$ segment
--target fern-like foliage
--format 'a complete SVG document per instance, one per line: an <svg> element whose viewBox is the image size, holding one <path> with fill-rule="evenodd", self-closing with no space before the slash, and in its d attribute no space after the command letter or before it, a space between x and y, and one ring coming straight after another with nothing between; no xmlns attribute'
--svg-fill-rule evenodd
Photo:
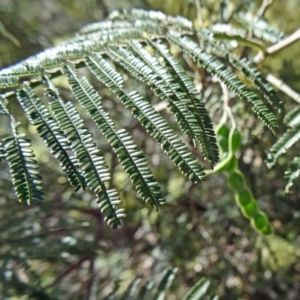
<svg viewBox="0 0 300 300"><path fill-rule="evenodd" d="M64 103L56 91L50 84L48 95L56 99L50 105L52 111L62 129L66 135L73 151L78 159L79 163L83 170L83 174L89 187L97 196L97 203L98 203L102 213L106 215L106 222L116 228L121 224L120 219L124 217L123 209L117 209L116 205L122 204L116 193L116 190L107 190L105 183L110 180L110 176L108 168L103 157L99 154L100 151L92 140L92 135L84 125L83 121L74 107L70 102Z"/></svg>
<svg viewBox="0 0 300 300"><path fill-rule="evenodd" d="M68 150L70 150L70 145L66 137L60 129L58 124L51 116L49 112L39 98L34 93L32 89L25 83L23 89L18 92L17 96L19 101L26 112L29 120L33 125L37 126L37 130L49 148L51 148L53 156L60 160L62 167L75 190L87 187L84 178L78 169L78 163L75 157L69 157Z"/></svg>
<svg viewBox="0 0 300 300"><path fill-rule="evenodd" d="M68 64L65 69L65 73L67 74L72 90L78 101L80 101L88 113L98 126L113 148L124 168L137 188L138 192L145 201L151 205L157 207L163 203L164 201L160 188L152 175L145 158L141 151L139 150L130 136L125 130L121 129L117 131L112 120L109 116L101 107L101 99L99 95L88 82L86 78L79 80L76 76L75 71L72 65Z"/></svg>
<svg viewBox="0 0 300 300"><path fill-rule="evenodd" d="M272 167L275 163L278 157L285 152L300 139L300 134L299 130L300 126L300 111L299 107L297 107L285 115L284 121L286 125L290 127L286 132L273 146L270 150L267 161L269 167Z"/></svg>
<svg viewBox="0 0 300 300"><path fill-rule="evenodd" d="M115 284L115 286L112 292L103 299L106 300L130 300L128 299L139 300L149 299L152 300L164 300L168 294L168 291L172 284L176 275L177 269L166 269L164 273L158 285L159 286L155 286L152 280L146 281L142 284L142 278L136 277L128 286L124 293L118 296L118 291L121 285L120 283ZM209 296L213 299L217 300L219 298L216 296L212 296L209 290L210 285L210 281L202 277L183 297L182 299L187 300L199 300L204 299Z"/></svg>
<svg viewBox="0 0 300 300"><path fill-rule="evenodd" d="M275 163L278 157L285 152L300 139L300 124L296 124L298 125L290 129L274 144L270 150L267 160L267 166L272 167Z"/></svg>
<svg viewBox="0 0 300 300"><path fill-rule="evenodd" d="M164 270L157 276L160 277L158 284L154 278L147 280L141 277L136 277L130 282L126 288L124 283L121 281L116 281L112 290L110 293L100 299L107 300L162 300L167 299L168 294L170 294L169 290L172 285L178 269L171 268ZM21 282L13 270L11 277L4 276L5 272L11 271L11 265L8 263L1 268L1 273L0 278L6 285L7 289L2 296L24 296L25 292L32 299L58 299L53 292L50 291L42 285L40 276L26 260L27 259L23 259L18 262L22 267L23 272L28 279L28 282ZM219 298L217 296L213 296L212 292L209 291L210 281L202 277L183 297L184 300L198 300L210 298L216 300ZM105 287L100 284L100 289L104 289Z"/></svg>
<svg viewBox="0 0 300 300"><path fill-rule="evenodd" d="M207 29L204 29L198 32L199 38L203 39L208 46L211 47L211 51L223 57L228 58L233 67L237 69L245 75L262 94L272 107L276 109L280 112L283 108L283 102L278 96L271 84L262 75L250 62L244 59L240 59L233 55L231 51L225 45L220 43L214 39L215 35L215 31ZM218 32L218 35L222 33L221 28ZM263 105L259 101L257 105ZM227 28L225 28L225 33L227 33ZM230 37L235 39L235 36Z"/></svg>
<svg viewBox="0 0 300 300"><path fill-rule="evenodd" d="M284 121L289 128L287 130L271 148L267 158L267 163L268 167L274 166L279 156L283 154L297 142L299 141L300 137L300 107L298 106L285 115ZM285 173L285 178L288 179L288 182L285 189L285 192L289 193L294 181L299 177L300 173L300 162L299 157L295 157L290 165L288 169Z"/></svg>
<svg viewBox="0 0 300 300"><path fill-rule="evenodd" d="M293 186L294 182L300 175L300 157L298 156L296 157L295 157L289 167L285 173L285 178L289 179L288 180L288 183L286 184L285 191L287 193L289 193L292 186Z"/></svg>
<svg viewBox="0 0 300 300"><path fill-rule="evenodd" d="M216 77L241 99L245 100L252 104L254 112L273 132L276 126L276 118L269 106L278 110L282 110L282 104L273 89L255 67L231 54L229 49L220 41L220 37L226 40L238 36L244 41L247 35L245 29L237 28L232 34L232 27L210 28L196 32L191 22L181 17L171 17L159 12L133 10L113 12L108 20L86 26L70 41L29 58L15 65L0 71L0 115L14 118L14 111L9 109L11 98L17 98L30 122L35 126L39 134L59 162L69 181L76 191L87 187L95 193L97 202L108 223L114 228L118 227L125 216L123 209L118 207L121 203L117 191L111 186L109 170L89 130L85 125L81 112L86 113L106 138L142 199L149 205L157 208L165 202L162 192L151 171L144 155L138 147L129 133L123 128L118 129L111 116L103 108L101 95L86 77L80 78L78 68L86 68L124 105L148 132L184 175L194 182L200 182L205 176L205 172L199 161L162 116L152 105L151 100L134 90L128 90L122 72L149 87L158 98L166 103L170 113L174 116L181 131L192 143L194 149L199 145L204 158L208 160L212 167L219 161L219 154L212 122L192 79L187 73L180 58L176 57L172 49L174 45L197 65ZM28 140L14 131L14 136L5 138L0 146L0 159L6 158L10 166L16 190L21 202L38 203L42 202L41 181L32 152ZM64 100L54 83L53 79L63 75L67 80L72 93L83 109L77 111L73 103ZM236 75L236 71L241 72L258 89L259 94L254 91ZM258 29L250 27L255 35L259 36ZM200 47L196 39L202 40L204 47ZM41 87L46 97L40 95ZM260 36L266 39L266 33ZM268 31L269 36L275 34ZM281 145L279 152L283 151Z"/></svg>
<svg viewBox="0 0 300 300"><path fill-rule="evenodd" d="M13 136L8 137L4 139L4 147L5 157L8 162L13 180L13 182L16 192L18 198L21 203L27 203L28 205L35 204L40 204L43 199L42 184L41 177L39 174L37 162L34 158L35 158L33 151L29 148L31 145L31 141L27 138L25 134L19 134L16 128L18 124L16 124L12 121L13 132Z"/></svg>
<svg viewBox="0 0 300 300"><path fill-rule="evenodd" d="M203 278L201 278L191 289L184 297L183 300L187 300L200 299L204 296L206 295L210 285L210 281L208 281Z"/></svg>
<svg viewBox="0 0 300 300"><path fill-rule="evenodd" d="M240 23L247 28L251 28L250 29L255 36L262 39L263 40L268 42L275 43L282 39L284 37L284 33L281 31L270 26L266 21L262 19L258 20L253 16L249 13L243 13L241 12L233 17Z"/></svg>

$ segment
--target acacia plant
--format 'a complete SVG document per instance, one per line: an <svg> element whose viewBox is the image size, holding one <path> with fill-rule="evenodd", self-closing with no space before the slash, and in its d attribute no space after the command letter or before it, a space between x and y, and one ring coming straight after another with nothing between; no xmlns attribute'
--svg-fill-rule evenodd
<svg viewBox="0 0 300 300"><path fill-rule="evenodd" d="M295 98L293 91L270 74L265 76L254 66L268 56L287 46L299 38L299 31L286 38L283 32L274 28L261 18L266 7L262 6L261 10L254 16L244 12L234 12L215 24L201 26L201 19L196 24L180 16L168 16L160 12L135 9L112 12L107 20L91 24L81 29L72 39L0 71L0 121L7 124L0 145L0 158L2 166L8 165L16 195L20 202L30 205L43 204L43 177L48 175L39 171L38 151L45 149L35 135L40 137L58 161L70 184L76 191L88 189L95 194L96 201L107 224L116 229L127 219L119 194L111 179L110 169L115 170L114 162L104 155L102 147L109 146L114 152L140 198L149 206L158 210L166 201L165 188L159 184L152 172L153 167L147 154L142 151L144 141L137 140L122 121L123 115L151 137L161 148L188 181L197 184L213 174L224 173L237 205L256 231L262 235L272 234L273 230L266 213L261 210L238 162L238 157L243 141L242 131L239 124L244 121L236 118L232 105L243 102L243 108L252 107L253 118L258 118L278 140L270 150L266 162L269 168L276 165L277 158L300 139L300 111L299 106L287 113L286 108L274 89L273 84ZM4 262L1 268L4 274L13 268L10 261L16 258L32 279L28 286L19 284L16 275L2 276L6 287L15 289L19 295L25 292L35 299L48 298L48 291L59 281L59 277L45 288L27 261L31 259L42 259L46 254L36 248L34 256L29 249L36 247L35 237L28 242L24 241L22 251L12 247L11 253L0 251ZM175 269L171 268L165 274L157 289L151 289L152 282L140 284L140 278L135 278L121 299L144 299L151 299L163 299L175 275ZM91 259L91 266L98 246L94 243L86 242L77 247L70 243L67 251L83 256L78 263ZM296 156L286 173L288 181L285 191L290 191L294 181L300 174L299 169L300 159ZM202 278L183 299L199 299L206 293L209 283ZM222 93L218 111L210 104L209 91L212 87ZM57 250L48 245L48 260L53 259L57 252L64 252L66 241L62 241ZM13 222L7 221L0 230L16 227L23 217L17 215ZM104 104L108 101L123 105L121 112L116 112ZM100 133L107 139L107 145L99 147L97 139ZM118 282L106 299L115 299L119 287ZM12 230L11 234L22 244L22 232ZM130 113L136 120L127 117ZM35 219L32 214L27 220ZM253 55L246 55L250 50Z"/></svg>
<svg viewBox="0 0 300 300"><path fill-rule="evenodd" d="M277 43L284 35L262 22L252 23L250 14L240 14L234 19L243 26L217 24L197 31L190 21L181 17L171 17L159 12L136 10L112 12L108 20L86 26L71 40L59 46L47 50L1 71L0 76L1 100L1 115L10 118L11 135L4 137L1 143L1 158L6 159L9 165L13 183L19 201L29 204L39 204L43 201L42 180L29 137L19 131L19 117L12 102L14 97L22 107L28 119L57 159L75 191L88 188L95 193L96 200L108 224L117 229L125 215L117 191L107 185L111 175L107 165L82 117L83 110L92 119L109 143L140 196L147 204L158 209L165 201L159 185L152 174L144 155L126 130L117 128L109 114L101 106L101 91L96 90L87 78L78 74L78 69L87 68L139 121L152 138L156 140L178 169L190 180L195 183L202 181L208 174L220 171L229 171L229 184L237 194L237 202L246 217L250 218L254 227L262 233L271 233L271 228L266 215L259 210L251 193L244 185L244 180L240 171L235 171L236 165L234 154L239 148L240 140L228 103L224 102L224 114L219 126L218 134L219 144L222 151L221 160L212 121L195 85L182 63L180 55L192 65L203 69L218 81L223 89L234 93L235 97L250 104L255 115L275 134L277 122L276 112L281 112L284 108L273 87L259 71L248 61L232 53L231 44L233 40L264 51L260 43L247 38L250 32L259 39ZM163 118L151 100L135 90L125 88L124 73L148 86L157 98L164 102L170 113L175 116L178 126L191 143L189 148ZM286 115L286 122L293 127L272 147L268 160L269 165L274 164L277 157L293 144L299 137L299 107ZM81 109L76 109L73 103L62 98L58 89L52 80L60 76L65 76L75 99L81 104ZM205 160L209 161L212 171L205 171L199 159L192 155L198 145ZM288 172L292 181L298 174L298 156ZM231 121L231 130L224 125L228 115ZM238 77L237 71L243 75L248 83ZM256 88L249 87L248 81Z"/></svg>

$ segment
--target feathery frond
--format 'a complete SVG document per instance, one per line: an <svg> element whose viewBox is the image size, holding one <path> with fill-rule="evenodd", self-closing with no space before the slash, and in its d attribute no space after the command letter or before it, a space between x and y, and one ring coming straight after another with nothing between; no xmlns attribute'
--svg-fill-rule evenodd
<svg viewBox="0 0 300 300"><path fill-rule="evenodd" d="M139 193L145 202L156 207L164 203L164 200L160 188L154 178L148 166L145 158L141 151L139 150L130 136L126 131L122 129L117 131L112 120L110 119L109 114L104 111L101 107L101 99L98 93L93 88L85 78L79 80L76 76L75 71L69 63L65 69L65 73L67 74L71 88L75 96L98 126L113 148L125 170L135 185Z"/></svg>
<svg viewBox="0 0 300 300"><path fill-rule="evenodd" d="M198 144L205 159L209 160L212 167L219 161L219 156L214 129L208 112L193 81L173 51L175 45L198 65L215 76L240 98L248 100L253 106L253 110L272 131L276 125L276 118L268 107L281 110L282 103L271 86L255 67L248 62L236 57L218 41L236 37L247 39L247 30L233 27L229 24L196 32L192 22L181 17L168 16L160 12L147 11L136 9L113 12L106 21L91 24L81 29L75 37L61 45L46 50L0 71L0 115L12 117L9 107L10 99L16 97L23 108L29 121L33 124L52 153L58 160L69 181L75 190L88 186L97 196L97 201L109 224L115 227L121 224L121 219L125 216L123 210L116 208L121 202L115 190L107 188L107 182L111 180L108 168L80 114L70 102L64 102L52 80L58 77L66 76L72 93L81 105L83 110L94 122L106 138L142 199L148 204L157 208L165 201L159 186L152 174L145 157L128 132L117 126L108 113L102 107L101 96L86 78L78 78L76 69L87 67L134 116L185 176L194 182L201 181L205 175L203 168L187 146L174 131L160 113L153 108L151 101L135 91L127 91L124 79L131 76L150 88L159 99L166 102L169 111L175 118L179 128L189 138L195 149ZM276 159L285 148L295 142L297 134L293 128L289 133L296 135L283 145L275 146L271 153ZM258 90L262 97L269 102L268 106L263 102L258 95L239 79L235 72L241 72ZM46 95L51 98L50 103L44 103L36 86L47 85ZM271 36L275 36L274 32L260 25L262 38L266 39L266 32ZM6 150L7 144L4 139L3 146L4 151L0 149L0 159L7 156ZM127 76L122 76L112 65L114 62ZM203 49L199 47L196 41L200 39L203 43ZM250 28L254 34L259 35L255 26ZM22 176L28 176L20 169ZM296 124L294 119L290 126ZM216 57L222 56L222 61Z"/></svg>
<svg viewBox="0 0 300 300"><path fill-rule="evenodd" d="M156 292L153 297L152 300L164 300L167 291L171 285L174 279L177 272L177 269L170 269L166 271L165 274L161 280L158 287Z"/></svg>
<svg viewBox="0 0 300 300"><path fill-rule="evenodd" d="M250 80L253 84L262 94L272 106L272 107L276 109L280 112L283 108L283 102L278 96L273 87L259 71L255 66L245 59L239 59L228 50L224 45L220 45L213 37L212 32L208 29L204 29L198 32L198 37L202 39L211 47L214 52L223 57L227 57L234 67L236 68L244 74L248 80Z"/></svg>
<svg viewBox="0 0 300 300"><path fill-rule="evenodd" d="M290 190L293 185L295 180L300 177L300 157L298 156L296 157L295 157L285 173L285 178L288 179L288 183L286 184L285 191L287 193L291 192Z"/></svg>
<svg viewBox="0 0 300 300"><path fill-rule="evenodd" d="M284 122L288 125L292 127L298 125L300 122L300 106L297 106L292 110L289 112L288 112L284 118Z"/></svg>
<svg viewBox="0 0 300 300"><path fill-rule="evenodd" d="M184 297L182 300L198 300L202 299L202 297L206 295L207 292L210 285L210 281L206 280L205 278L201 278L191 289Z"/></svg>
<svg viewBox="0 0 300 300"><path fill-rule="evenodd" d="M0 115L8 115L10 114L8 108L7 109L8 103L8 102L6 98L0 95Z"/></svg>
<svg viewBox="0 0 300 300"><path fill-rule="evenodd" d="M210 54L201 49L196 43L187 37L180 34L174 31L168 31L167 38L176 45L183 51L193 58L194 61L201 67L205 68L214 75L222 82L232 91L238 96L243 99L247 99L253 106L253 110L259 118L263 120L266 125L272 130L274 130L276 123L276 119L272 112L270 112L263 102L259 99L257 95L253 92L238 79L235 74L229 71L223 63Z"/></svg>
<svg viewBox="0 0 300 300"><path fill-rule="evenodd" d="M284 33L281 31L270 26L266 21L262 20L263 19L258 20L248 12L249 13L240 13L234 16L235 19L249 30L257 37L262 39L268 42L275 43L276 43L284 37Z"/></svg>
<svg viewBox="0 0 300 300"><path fill-rule="evenodd" d="M178 92L179 98L184 100L188 108L195 116L197 120L198 125L201 132L199 135L195 135L195 129L194 132L196 139L200 144L201 150L205 157L207 157L213 164L219 161L219 153L216 139L213 127L212 122L206 109L203 101L200 97L199 93L196 89L191 77L188 76L186 72L180 64L170 52L168 48L162 43L156 43L152 42L152 45L158 50L160 55L165 58L164 65L169 64L169 72L173 74L174 82L171 86L174 88L172 89Z"/></svg>
<svg viewBox="0 0 300 300"><path fill-rule="evenodd" d="M5 153L4 149L3 144L4 143L0 142L0 163L4 158L5 160Z"/></svg>
<svg viewBox="0 0 300 300"><path fill-rule="evenodd" d="M134 298L136 292L137 292L139 284L140 284L142 278L136 277L129 285L128 287L120 299L121 300L135 299Z"/></svg>
<svg viewBox="0 0 300 300"><path fill-rule="evenodd" d="M211 132L212 125L209 117L205 109L202 110L201 103L195 108L190 95L180 87L176 77L171 73L167 73L166 67L159 66L157 61L148 53L150 57L147 64L142 61L142 57L145 57L146 53L138 45L136 51L141 51L140 58L125 49L121 49L119 50L110 48L109 54L121 64L125 68L132 73L134 77L146 83L158 97L166 101L168 107L177 119L178 124L184 133L192 140L199 141L203 153L205 157L211 160L213 164L218 161L218 150L216 144L214 144L213 138L209 139L207 135ZM176 72L175 67L172 65L172 72ZM204 123L208 129L206 129L203 124L203 118L206 122ZM200 101L197 98L197 105ZM190 84L188 88L192 88ZM201 112L203 116L199 116Z"/></svg>
<svg viewBox="0 0 300 300"><path fill-rule="evenodd" d="M101 209L101 212L106 215L105 221L114 228L117 228L121 223L121 219L125 217L123 209L117 209L116 205L119 205L121 202L116 191L107 189L104 183L111 179L110 178L109 171L102 156L100 156L99 150L92 141L92 136L84 125L83 121L74 107L70 102L64 104L54 89L49 89L48 94L56 100L50 103L51 109L55 117L68 139L71 148L75 154L80 166L83 170L83 175L89 188L98 196L96 201Z"/></svg>
<svg viewBox="0 0 300 300"><path fill-rule="evenodd" d="M119 99L124 103L125 107L131 109L134 116L136 116L152 137L156 139L164 150L182 172L190 179L195 182L199 181L204 177L204 173L198 161L194 159L186 146L181 142L178 139L172 132L162 117L155 111L153 107L136 92L134 91L128 94L121 87L122 81L119 74L111 68L107 62L97 55L93 55L88 58L87 61L88 66L95 75L105 84L113 90L114 90Z"/></svg>
<svg viewBox="0 0 300 300"><path fill-rule="evenodd" d="M78 162L76 158L72 157L67 152L71 149L66 137L60 129L58 124L51 116L49 112L45 106L28 85L24 83L23 89L18 92L17 96L20 103L27 114L28 118L33 125L37 126L37 130L47 145L52 150L52 154L60 161L62 169L67 175L69 181L75 190L76 191L80 189L80 188L85 189L86 185L85 181L81 173L78 169Z"/></svg>
<svg viewBox="0 0 300 300"><path fill-rule="evenodd" d="M38 168L37 161L34 159L35 157L33 150L30 148L31 144L30 140L26 136L25 134L19 134L13 121L12 122L12 127L14 135L4 139L4 146L5 156L8 162L10 169L10 173L11 173L15 190L20 202L23 203L27 203L28 205L35 204L41 204L43 200L42 183Z"/></svg>
<svg viewBox="0 0 300 300"><path fill-rule="evenodd" d="M297 124L294 128L288 129L286 133L280 137L278 141L271 148L267 158L267 163L268 167L272 167L275 163L278 157L285 152L300 139L300 124Z"/></svg>

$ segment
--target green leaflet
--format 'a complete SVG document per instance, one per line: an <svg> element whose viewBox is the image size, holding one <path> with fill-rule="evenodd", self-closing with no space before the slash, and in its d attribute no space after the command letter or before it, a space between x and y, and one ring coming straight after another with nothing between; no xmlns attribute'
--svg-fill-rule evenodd
<svg viewBox="0 0 300 300"><path fill-rule="evenodd" d="M83 106L98 126L109 142L117 155L122 165L136 187L143 200L152 206L158 207L165 201L162 195L160 188L154 178L148 166L145 158L141 151L139 150L130 136L126 131L122 129L117 131L112 121L109 116L101 107L101 98L85 78L79 80L76 76L75 71L69 63L65 69L65 73L67 74L71 88L78 101L82 103ZM118 80L119 84L122 84L122 79L116 76L116 80Z"/></svg>
<svg viewBox="0 0 300 300"><path fill-rule="evenodd" d="M285 192L290 194L291 190L290 190L293 185L295 180L300 177L300 157L298 156L296 157L295 157L285 173L285 178L288 179L288 182L285 188Z"/></svg>
<svg viewBox="0 0 300 300"><path fill-rule="evenodd" d="M8 102L6 98L0 95L0 115L8 115L10 114L7 105L8 107Z"/></svg>
<svg viewBox="0 0 300 300"><path fill-rule="evenodd" d="M280 110L282 104L271 86L257 70L247 62L234 57L229 50L220 46L218 39L240 36L241 40L247 35L247 31L228 26L216 27L196 32L192 22L179 16L175 17L158 12L135 9L136 10L113 12L108 20L91 24L85 27L72 39L63 44L46 50L10 67L0 70L0 116L4 118L12 117L9 107L10 100L16 96L31 123L36 126L39 133L56 158L60 161L61 166L75 190L89 186L97 196L97 200L108 221L113 227L117 227L124 216L123 210L116 209L120 202L115 190L108 190L105 185L110 177L107 167L82 120L72 104L63 102L51 80L59 76L67 75L72 92L88 114L105 136L143 200L150 205L157 207L165 202L161 191L153 176L145 158L125 129L117 129L110 117L102 108L100 96L85 78L79 79L76 74L75 69L87 66L131 112L158 143L182 173L194 182L202 181L204 172L199 162L162 117L145 98L135 91L127 92L123 77L108 62L107 57L124 68L127 75L134 77L150 88L159 99L165 101L170 111L174 115L181 130L193 143L194 147L199 144L204 157L210 161L212 166L219 161L219 153L212 123L208 112L194 84L193 80L173 49L173 44L177 46L198 64L214 75L240 98L247 99L253 106L253 110L264 123L274 131L276 123L275 118L263 101L220 61L215 57L220 55L233 67L247 77L274 109ZM271 156L274 160L297 140L297 129L291 129L284 138L278 141L283 143L272 148ZM42 84L47 84L46 94L53 99L49 106L43 103L35 88ZM298 126L298 109L287 115L286 120L291 126ZM236 160L232 159L229 164L223 166L219 171L236 167ZM4 141L0 153L0 160L6 156ZM199 49L197 42L201 38L205 49ZM273 35L267 28L261 31ZM213 54L206 53L208 47Z"/></svg>
<svg viewBox="0 0 300 300"><path fill-rule="evenodd" d="M167 291L170 287L174 279L177 272L177 269L170 269L166 271L165 274L161 280L156 292L152 298L150 299L155 300L161 300L165 299L165 296Z"/></svg>
<svg viewBox="0 0 300 300"><path fill-rule="evenodd" d="M0 74L0 88L9 88L18 86L18 76L5 74Z"/></svg>
<svg viewBox="0 0 300 300"><path fill-rule="evenodd" d="M198 161L193 157L188 149L177 137L172 131L164 120L153 108L153 107L136 92L134 91L128 94L120 86L119 81L122 85L119 74L114 70L111 67L105 60L98 55L94 54L87 59L87 65L91 70L102 82L113 90L118 97L124 104L126 108L130 108L134 116L136 116L155 140L156 139L172 160L183 173L194 182L199 181L204 177L203 169L201 167Z"/></svg>
<svg viewBox="0 0 300 300"><path fill-rule="evenodd" d="M266 160L267 164L268 167L272 167L275 163L278 157L285 152L300 139L300 124L297 124L296 126L290 129L288 129L286 133L280 137L278 141L271 148Z"/></svg>
<svg viewBox="0 0 300 300"><path fill-rule="evenodd" d="M138 277L136 277L129 285L128 287L120 299L120 300L124 300L133 299L134 296L136 292L141 281L142 280Z"/></svg>
<svg viewBox="0 0 300 300"><path fill-rule="evenodd" d="M163 55L158 58L160 62L164 57L164 61L160 63L166 68L167 67L170 74L172 74L172 80L168 84L181 101L185 102L189 113L192 113L195 117L197 123L196 130L194 126L192 127L193 133L196 139L200 144L202 152L206 158L208 158L212 163L212 165L218 162L219 158L218 148L212 123L203 101L199 96L199 92L197 91L193 82L186 72L164 44L152 42L152 45L160 52L156 55Z"/></svg>
<svg viewBox="0 0 300 300"><path fill-rule="evenodd" d="M184 102L175 95L173 93L169 86L161 76L164 76L156 68L156 72L152 70L148 64L144 63L141 59L137 58L134 54L124 49L117 51L110 49L111 57L115 58L120 61L120 64L130 71L137 79L142 81L146 83L154 92L158 97L166 101L168 106L170 110L175 116L177 120L178 124L181 129L189 138L193 140L197 137L201 140L200 133L200 129L195 118L193 114L189 113L186 106ZM121 55L121 58L124 54L125 59L120 58ZM160 70L164 71L160 67Z"/></svg>
<svg viewBox="0 0 300 300"><path fill-rule="evenodd" d="M70 144L71 149L73 150L79 162L80 166L83 170L83 174L88 186L97 196L97 202L103 214L106 215L105 221L114 228L117 228L121 223L121 219L125 217L123 209L117 209L117 205L121 204L121 202L116 191L107 189L104 183L110 180L110 175L103 157L99 155L99 150L92 141L92 136L85 127L81 118L71 103L63 103L54 89L53 90L50 85L49 95L56 99L50 105L52 111L60 126L66 135Z"/></svg>
<svg viewBox="0 0 300 300"><path fill-rule="evenodd" d="M80 188L85 189L86 185L85 181L81 173L78 169L78 161L73 157L69 155L67 151L70 150L70 146L65 135L61 131L58 124L52 117L46 107L29 86L25 84L22 90L18 92L17 96L20 103L27 114L28 118L32 124L37 126L37 130L40 135L47 145L51 149L51 153L60 161L62 169L65 172L70 183L77 192Z"/></svg>
<svg viewBox="0 0 300 300"><path fill-rule="evenodd" d="M174 90L175 89L174 85L176 82L172 77L168 70L159 63L156 58L151 55L138 41L131 41L130 46L134 52L134 56L138 56L142 60L139 64L143 64L143 61L151 70L151 72L158 83L161 91L164 95L167 102L172 112L175 116L179 125L184 133L186 133L189 138L193 140L195 136L200 136L200 131L199 126L196 125L197 123L194 115L189 112L187 105L183 102L184 98L180 98Z"/></svg>
<svg viewBox="0 0 300 300"><path fill-rule="evenodd" d="M1 163L2 159L5 159L5 153L3 145L3 142L0 142L0 161Z"/></svg>
<svg viewBox="0 0 300 300"><path fill-rule="evenodd" d="M264 40L268 42L275 43L276 43L284 37L284 33L281 31L276 29L269 25L266 21L262 20L263 19L258 20L248 12L249 13L241 13L239 14L234 16L235 19L244 26L252 32L255 36Z"/></svg>
<svg viewBox="0 0 300 300"><path fill-rule="evenodd" d="M191 289L184 297L182 300L198 300L202 299L202 297L206 295L209 287L210 285L210 281L206 280L203 278L201 278Z"/></svg>
<svg viewBox="0 0 300 300"><path fill-rule="evenodd" d="M199 66L203 67L216 76L222 82L232 91L238 96L243 99L247 99L253 106L253 110L259 118L263 120L266 125L272 130L274 130L276 123L276 119L274 115L268 109L262 101L258 97L255 93L254 93L239 80L236 75L228 70L223 63L210 54L199 48L199 46L193 41L185 36L181 36L178 32L170 31L167 35L168 39L191 57Z"/></svg>
<svg viewBox="0 0 300 300"><path fill-rule="evenodd" d="M284 119L284 122L288 125L292 127L298 125L300 122L300 106L296 106L294 109L287 113Z"/></svg>
<svg viewBox="0 0 300 300"><path fill-rule="evenodd" d="M9 164L10 170L12 177L15 190L20 202L23 203L27 203L28 205L35 204L41 204L43 200L42 184L41 177L39 174L38 166L32 149L30 148L31 144L30 140L23 134L18 134L18 132L14 130L14 136L8 137L4 139L4 146L5 156Z"/></svg>
<svg viewBox="0 0 300 300"><path fill-rule="evenodd" d="M220 44L212 37L212 32L208 29L204 29L198 32L198 37L202 39L211 47L214 52L216 51L218 55L223 57L227 57L234 67L236 68L244 74L248 80L250 80L257 89L262 92L262 95L266 98L270 105L279 111L283 110L283 102L278 96L273 87L261 74L256 67L249 62L244 59L240 59L231 53L227 48Z"/></svg>

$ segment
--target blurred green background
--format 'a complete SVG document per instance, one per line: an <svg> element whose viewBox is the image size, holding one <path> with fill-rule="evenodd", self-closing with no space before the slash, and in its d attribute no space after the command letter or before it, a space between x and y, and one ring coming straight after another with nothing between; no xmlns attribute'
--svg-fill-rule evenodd
<svg viewBox="0 0 300 300"><path fill-rule="evenodd" d="M178 267L178 274L168 296L168 300L179 299L201 277L208 277L212 282L211 290L222 299L300 299L300 209L299 182L295 185L293 194L284 195L285 182L284 173L288 164L299 151L299 144L281 158L275 167L268 169L264 163L268 150L277 139L250 113L250 109L242 102L234 103L233 110L243 137L243 145L239 154L239 165L260 206L268 215L277 234L267 238L261 237L252 229L235 204L233 195L226 184L226 177L222 174L210 176L203 184L192 185L175 169L170 161L122 106L110 98L109 90L103 104L118 124L129 130L145 154L166 196L167 204L158 212L145 208L119 165L116 158L102 136L95 132L95 137L112 171L112 182L120 191L128 215L121 229L113 231L103 221L90 192L73 193L57 164L47 155L47 150L34 135L35 131L24 121L33 138L35 151L41 164L46 203L40 207L27 207L17 203L6 164L2 162L0 166L0 277L0 295L5 299L99 299L110 292L114 282L121 280L121 291L137 275L156 280L160 278L161 271L168 267ZM84 25L103 19L114 9L135 7L149 9L158 9L173 15L180 14L192 20L197 20L195 2L184 0L117 0L73 0L0 0L0 66L5 67L51 46L56 45L71 36ZM296 91L300 92L300 41L264 61L259 67L264 74L271 73L279 77ZM266 15L266 20L289 35L300 26L299 18L300 10L299 0L274 0ZM230 10L239 9L256 12L262 1L224 1L202 0L201 4L204 27L219 20L222 4ZM219 122L222 111L222 93L217 84L203 87L202 93L215 125ZM287 96L279 93L288 110L296 104ZM0 135L6 134L5 122L2 117L0 125ZM63 82L58 82L65 96L70 94ZM28 297L29 292L34 290L43 293ZM176 122L166 114L169 122L176 128ZM136 82L128 81L136 89L140 89ZM254 57L250 51L248 58Z"/></svg>

